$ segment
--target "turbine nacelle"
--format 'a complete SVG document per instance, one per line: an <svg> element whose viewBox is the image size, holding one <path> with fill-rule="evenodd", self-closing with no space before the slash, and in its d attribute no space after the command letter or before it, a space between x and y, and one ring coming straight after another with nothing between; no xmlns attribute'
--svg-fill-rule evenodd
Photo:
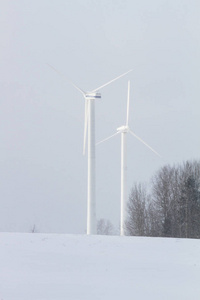
<svg viewBox="0 0 200 300"><path fill-rule="evenodd" d="M122 126L117 128L117 132L120 133L127 133L129 131L129 127L125 125Z"/></svg>
<svg viewBox="0 0 200 300"><path fill-rule="evenodd" d="M84 96L86 100L87 99L90 100L101 99L101 93L95 92L86 92Z"/></svg>

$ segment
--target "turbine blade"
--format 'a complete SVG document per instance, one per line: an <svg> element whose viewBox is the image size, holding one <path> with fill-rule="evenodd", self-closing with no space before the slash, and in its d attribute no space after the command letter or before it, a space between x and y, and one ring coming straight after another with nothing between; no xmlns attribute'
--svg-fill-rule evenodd
<svg viewBox="0 0 200 300"><path fill-rule="evenodd" d="M128 81L128 87L127 102L127 115L126 122L126 126L128 126L129 118L129 110L130 96L130 81Z"/></svg>
<svg viewBox="0 0 200 300"><path fill-rule="evenodd" d="M102 140L95 144L98 145L110 139L120 133L121 132L116 132L116 133Z"/></svg>
<svg viewBox="0 0 200 300"><path fill-rule="evenodd" d="M89 100L85 99L85 110L84 125L84 134L83 149L83 155L85 155L86 144L87 134L88 117L88 101Z"/></svg>
<svg viewBox="0 0 200 300"><path fill-rule="evenodd" d="M132 71L132 69L128 71L129 72L124 73L121 75L115 78L101 86L91 91L91 92L95 92L104 87L115 81L120 78L124 76L130 72Z"/></svg>
<svg viewBox="0 0 200 300"><path fill-rule="evenodd" d="M147 147L158 156L161 157L161 155L159 154L151 147L139 137L133 132L130 130L128 131L137 139Z"/></svg>
<svg viewBox="0 0 200 300"><path fill-rule="evenodd" d="M64 78L73 86L80 92L85 96L86 93L81 89L77 86L63 74L59 71L49 64L48 63L46 64L61 76Z"/></svg>

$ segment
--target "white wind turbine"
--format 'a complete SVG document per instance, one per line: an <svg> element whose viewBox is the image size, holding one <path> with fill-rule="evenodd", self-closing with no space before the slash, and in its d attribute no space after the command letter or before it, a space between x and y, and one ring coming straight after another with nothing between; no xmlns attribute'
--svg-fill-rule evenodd
<svg viewBox="0 0 200 300"><path fill-rule="evenodd" d="M129 127L129 112L130 92L130 81L128 81L128 86L127 105L126 124L118 128L116 133L101 141L97 143L97 145L106 141L115 136L119 134L121 134L121 201L120 228L120 235L124 235L125 233L125 214L126 210L127 194L127 138L126 134L129 133L132 135L152 151L157 155L160 157L160 155L151 147L133 132Z"/></svg>
<svg viewBox="0 0 200 300"><path fill-rule="evenodd" d="M91 91L86 92L81 89L77 86L71 81L66 78L83 96L85 99L85 111L84 130L83 153L85 155L86 142L87 134L88 132L88 172L87 195L87 234L96 234L96 207L95 184L95 128L95 108L94 103L96 99L100 99L101 95L98 91L102 88L108 85L132 71L132 70L127 71L129 72L124 73L110 81ZM50 65L51 68L62 76L64 76Z"/></svg>

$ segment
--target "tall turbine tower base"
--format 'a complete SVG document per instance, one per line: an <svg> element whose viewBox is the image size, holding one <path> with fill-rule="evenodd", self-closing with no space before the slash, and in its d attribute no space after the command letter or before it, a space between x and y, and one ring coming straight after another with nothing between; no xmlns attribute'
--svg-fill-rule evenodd
<svg viewBox="0 0 200 300"><path fill-rule="evenodd" d="M88 101L88 176L87 207L87 235L94 234L94 236L97 232L96 227L96 205L95 184L95 110L94 99L90 98Z"/></svg>
<svg viewBox="0 0 200 300"><path fill-rule="evenodd" d="M125 224L126 206L126 201L127 189L126 185L127 179L127 156L126 158L127 150L127 145L126 138L127 138L126 134L127 134L126 132L122 132L121 135L121 210L120 229L120 235L123 236L125 235Z"/></svg>

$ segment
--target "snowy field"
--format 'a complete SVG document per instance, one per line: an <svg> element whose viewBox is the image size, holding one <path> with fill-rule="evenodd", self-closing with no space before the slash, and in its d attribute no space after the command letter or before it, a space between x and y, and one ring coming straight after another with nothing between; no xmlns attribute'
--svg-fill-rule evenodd
<svg viewBox="0 0 200 300"><path fill-rule="evenodd" d="M120 237L50 234L28 234L0 233L0 300L68 300L124 299L179 300L200 300L200 240L167 239L159 238Z"/></svg>

